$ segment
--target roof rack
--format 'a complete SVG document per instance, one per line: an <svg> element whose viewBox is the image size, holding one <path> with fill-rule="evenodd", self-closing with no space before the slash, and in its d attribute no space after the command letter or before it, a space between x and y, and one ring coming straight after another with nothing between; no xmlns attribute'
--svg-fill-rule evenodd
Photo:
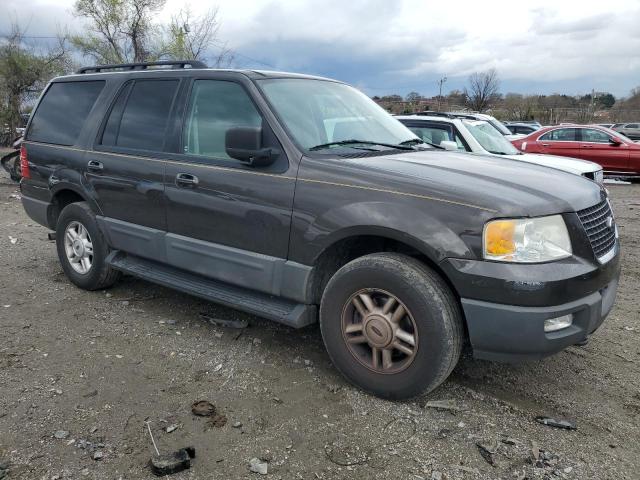
<svg viewBox="0 0 640 480"><path fill-rule="evenodd" d="M448 113L435 111L422 111L418 112L415 112L407 115L428 116L440 116L442 117L453 118L454 116Z"/></svg>
<svg viewBox="0 0 640 480"><path fill-rule="evenodd" d="M121 70L125 71L136 70L146 70L150 67L163 66L169 66L173 69L196 68L200 69L207 68L206 64L200 61L194 60L181 60L177 61L168 61L146 62L116 64L100 65L79 68L75 73L77 74L94 73L99 73L106 70Z"/></svg>

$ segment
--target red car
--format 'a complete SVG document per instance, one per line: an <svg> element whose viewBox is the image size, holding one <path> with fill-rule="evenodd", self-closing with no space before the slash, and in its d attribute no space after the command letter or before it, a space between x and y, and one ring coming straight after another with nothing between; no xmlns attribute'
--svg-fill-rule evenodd
<svg viewBox="0 0 640 480"><path fill-rule="evenodd" d="M512 141L513 145L523 152L555 155L578 158L591 161L600 164L603 168L605 174L640 179L640 143L636 143L619 133L608 128L598 126L570 125L561 125L550 127L544 127L523 138Z"/></svg>

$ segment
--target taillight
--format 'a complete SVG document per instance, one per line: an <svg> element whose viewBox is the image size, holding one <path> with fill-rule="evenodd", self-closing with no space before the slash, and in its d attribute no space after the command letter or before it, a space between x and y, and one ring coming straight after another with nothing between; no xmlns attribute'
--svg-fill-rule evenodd
<svg viewBox="0 0 640 480"><path fill-rule="evenodd" d="M22 179L23 178L29 179L30 177L29 162L28 164L27 151L25 145L21 145L20 152L20 166Z"/></svg>

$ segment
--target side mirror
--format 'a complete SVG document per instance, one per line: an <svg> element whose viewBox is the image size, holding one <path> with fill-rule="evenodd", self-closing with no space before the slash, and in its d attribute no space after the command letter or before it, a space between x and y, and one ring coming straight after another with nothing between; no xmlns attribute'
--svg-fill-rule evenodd
<svg viewBox="0 0 640 480"><path fill-rule="evenodd" d="M262 128L258 127L233 127L226 130L225 141L225 148L226 152L230 157L247 163L252 166L258 167L267 166L273 163L278 154L269 148L262 148Z"/></svg>
<svg viewBox="0 0 640 480"><path fill-rule="evenodd" d="M457 150L458 148L457 143L453 141L441 141L439 145L440 146L444 148L445 150L450 151Z"/></svg>
<svg viewBox="0 0 640 480"><path fill-rule="evenodd" d="M609 137L609 142L611 145L618 146L622 144L622 143L618 138L614 137Z"/></svg>

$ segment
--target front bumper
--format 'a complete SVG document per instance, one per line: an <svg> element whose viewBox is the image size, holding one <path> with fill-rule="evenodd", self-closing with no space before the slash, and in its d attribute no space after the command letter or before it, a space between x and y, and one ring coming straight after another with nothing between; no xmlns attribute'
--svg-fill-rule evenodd
<svg viewBox="0 0 640 480"><path fill-rule="evenodd" d="M560 351L585 339L599 327L613 307L618 286L620 253L617 245L616 255L604 265L595 264L575 258L566 261L543 264L517 265L481 261L447 262L443 265L460 296L472 348L476 358L508 362L541 358ZM544 320L569 314L573 314L573 324L565 329L548 333L544 331Z"/></svg>

